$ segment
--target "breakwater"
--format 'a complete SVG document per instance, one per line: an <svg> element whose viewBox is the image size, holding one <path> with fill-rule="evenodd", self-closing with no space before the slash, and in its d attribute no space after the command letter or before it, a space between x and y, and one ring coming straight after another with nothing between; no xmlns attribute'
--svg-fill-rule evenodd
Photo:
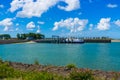
<svg viewBox="0 0 120 80"><path fill-rule="evenodd" d="M0 44L6 44L19 43L27 42L32 41L39 43L70 43L68 44L74 43L72 44L79 43L111 43L111 39L84 39L78 42L70 41L65 41L65 39L60 38L62 39L54 39L48 38L50 39L44 39L30 40L20 40L16 39L4 40L0 40Z"/></svg>
<svg viewBox="0 0 120 80"><path fill-rule="evenodd" d="M87 43L111 43L111 39L85 39L84 42Z"/></svg>
<svg viewBox="0 0 120 80"><path fill-rule="evenodd" d="M79 42L69 41L65 41L65 39L42 39L40 40L35 40L35 42L40 43L111 43L111 39L83 39Z"/></svg>
<svg viewBox="0 0 120 80"><path fill-rule="evenodd" d="M28 40L21 40L13 39L15 40L10 39L12 40L0 40L0 44L8 44L17 43L28 42Z"/></svg>

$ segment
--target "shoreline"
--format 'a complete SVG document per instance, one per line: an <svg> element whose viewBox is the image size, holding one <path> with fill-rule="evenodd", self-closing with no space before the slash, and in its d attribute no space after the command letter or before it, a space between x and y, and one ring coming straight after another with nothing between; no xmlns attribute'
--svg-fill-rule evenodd
<svg viewBox="0 0 120 80"><path fill-rule="evenodd" d="M107 77L111 78L115 76L116 74L119 75L119 79L120 77L120 72L110 71L96 70L85 68L76 68L78 67L69 68L66 66L59 66L47 65L33 64L29 64L14 62L8 62L10 66L17 70L26 71L35 71L33 70L41 72L45 71L48 72L55 74L57 74L63 76L67 76L72 72L77 71L75 72L80 72L91 71L93 75L94 76L104 77L102 76Z"/></svg>
<svg viewBox="0 0 120 80"><path fill-rule="evenodd" d="M120 40L111 40L111 42L120 42Z"/></svg>

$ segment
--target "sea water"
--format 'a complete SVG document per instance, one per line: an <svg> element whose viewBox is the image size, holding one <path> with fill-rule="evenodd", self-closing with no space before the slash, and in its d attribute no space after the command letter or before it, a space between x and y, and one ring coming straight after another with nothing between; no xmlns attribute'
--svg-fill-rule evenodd
<svg viewBox="0 0 120 80"><path fill-rule="evenodd" d="M1 58L6 61L19 62L25 63L29 63L30 64L36 62L34 61L39 61L40 64L47 65L64 66L68 64L74 64L78 67L81 68L85 68L96 69L110 71L120 71L120 43L93 43L75 44L51 44L35 43L31 44L26 43L22 43L20 44L10 44L0 45L0 58Z"/></svg>

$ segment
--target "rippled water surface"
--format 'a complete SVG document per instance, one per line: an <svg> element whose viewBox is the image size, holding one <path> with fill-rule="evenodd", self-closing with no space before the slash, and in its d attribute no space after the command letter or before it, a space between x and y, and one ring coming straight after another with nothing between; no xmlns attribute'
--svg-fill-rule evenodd
<svg viewBox="0 0 120 80"><path fill-rule="evenodd" d="M78 67L83 68L89 68L94 69L107 70L120 71L120 43L105 43L107 44L101 43L94 43L76 44L44 44L36 43L32 44L25 43L21 44L14 44L0 45L0 56L3 60L7 60L17 62L30 63L34 63L35 60L39 61L40 64L49 64L53 65L62 66L72 63L76 64Z"/></svg>

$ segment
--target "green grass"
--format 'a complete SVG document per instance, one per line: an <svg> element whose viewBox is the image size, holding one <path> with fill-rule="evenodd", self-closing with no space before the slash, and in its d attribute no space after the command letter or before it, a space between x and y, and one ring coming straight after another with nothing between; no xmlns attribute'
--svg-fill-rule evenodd
<svg viewBox="0 0 120 80"><path fill-rule="evenodd" d="M17 70L13 68L10 66L9 67L9 62L3 62L0 58L0 80L106 80L106 78L104 77L99 76L95 76L91 73L93 72L89 70L85 71L80 71L80 72L76 70L77 71L72 72L68 75L66 76L62 76L58 74L60 73L54 74L46 71L42 72L44 71L40 72L35 70L36 71L30 71L24 70L26 71ZM110 80L118 80L118 79L120 76L120 75L116 74L114 78L113 76ZM65 66L70 69L75 68L76 68L76 66L72 64L68 64L70 65Z"/></svg>
<svg viewBox="0 0 120 80"><path fill-rule="evenodd" d="M86 71L84 72L74 72L70 73L70 80L95 80L93 76L91 71Z"/></svg>
<svg viewBox="0 0 120 80"><path fill-rule="evenodd" d="M14 79L23 80L65 80L65 78L61 76L58 76L58 75L46 72L31 71L25 71L15 70L14 68L10 67L8 62L2 62L1 60L0 65L0 80L2 79L3 80L16 80Z"/></svg>
<svg viewBox="0 0 120 80"><path fill-rule="evenodd" d="M37 60L35 60L34 63L35 65L39 65L39 61Z"/></svg>
<svg viewBox="0 0 120 80"><path fill-rule="evenodd" d="M76 65L74 64L69 64L65 67L71 70L72 68L76 68Z"/></svg>

